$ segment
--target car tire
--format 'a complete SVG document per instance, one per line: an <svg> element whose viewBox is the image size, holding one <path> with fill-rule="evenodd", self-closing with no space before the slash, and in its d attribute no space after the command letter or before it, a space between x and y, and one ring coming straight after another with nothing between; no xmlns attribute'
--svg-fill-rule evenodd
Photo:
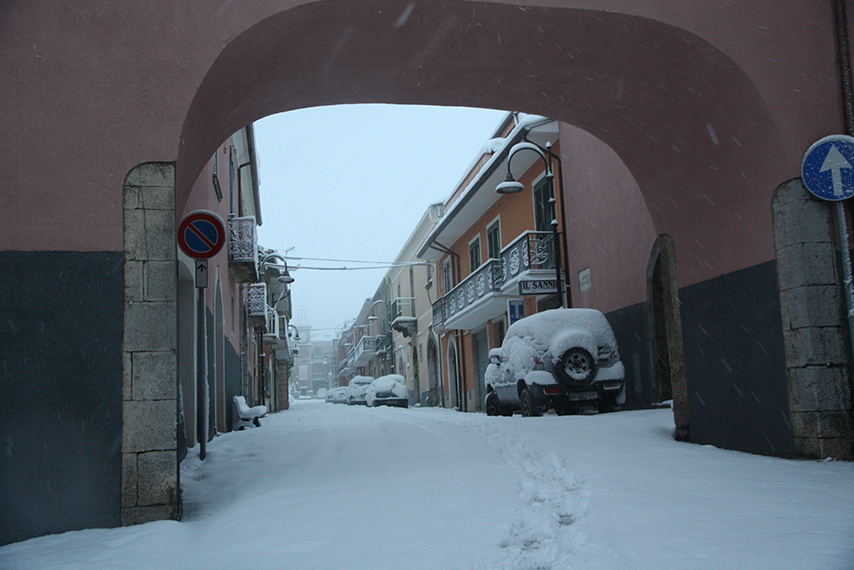
<svg viewBox="0 0 854 570"><path fill-rule="evenodd" d="M593 357L586 349L579 347L575 347L564 352L555 368L555 374L560 382L571 387L576 388L585 386L591 382L596 374L597 368L596 360Z"/></svg>
<svg viewBox="0 0 854 570"><path fill-rule="evenodd" d="M489 392L486 397L485 402L485 409L487 416L496 416L501 415L502 410L497 394L494 392Z"/></svg>
<svg viewBox="0 0 854 570"><path fill-rule="evenodd" d="M537 405L533 397L528 389L524 389L521 394L521 409L523 417L538 417L543 415L543 411L541 407Z"/></svg>

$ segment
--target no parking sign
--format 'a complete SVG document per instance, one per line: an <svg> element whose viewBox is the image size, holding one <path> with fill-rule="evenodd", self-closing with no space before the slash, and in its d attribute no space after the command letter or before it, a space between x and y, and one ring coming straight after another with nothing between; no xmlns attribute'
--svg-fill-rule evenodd
<svg viewBox="0 0 854 570"><path fill-rule="evenodd" d="M223 248L225 241L225 233L224 224L220 216L212 212L203 210L197 210L185 216L179 224L178 235L178 243L184 253L195 259L208 259L216 255Z"/></svg>
<svg viewBox="0 0 854 570"><path fill-rule="evenodd" d="M220 216L215 213L204 210L197 210L185 216L180 222L177 237L179 246L185 254L196 260L196 287L201 289L207 287L207 260L217 254L224 245L226 237L224 224Z"/></svg>

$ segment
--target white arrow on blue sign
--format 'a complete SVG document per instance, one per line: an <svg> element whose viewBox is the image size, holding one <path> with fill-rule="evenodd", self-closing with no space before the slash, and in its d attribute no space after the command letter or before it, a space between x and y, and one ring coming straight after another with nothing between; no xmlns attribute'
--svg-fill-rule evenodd
<svg viewBox="0 0 854 570"><path fill-rule="evenodd" d="M823 138L812 145L803 158L801 170L802 178L808 190L818 198L831 201L841 201L854 196L854 137L843 135L833 135Z"/></svg>

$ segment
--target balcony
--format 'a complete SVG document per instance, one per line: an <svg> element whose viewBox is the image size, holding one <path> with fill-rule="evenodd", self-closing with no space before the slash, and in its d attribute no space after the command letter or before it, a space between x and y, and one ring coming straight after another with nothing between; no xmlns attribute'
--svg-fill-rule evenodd
<svg viewBox="0 0 854 570"><path fill-rule="evenodd" d="M398 298L393 300L391 307L391 312L392 320L391 327L402 334L406 337L410 337L414 335L417 330L417 317L415 313L415 298Z"/></svg>
<svg viewBox="0 0 854 570"><path fill-rule="evenodd" d="M443 297L433 303L433 324L435 329L456 329L469 330L483 324L506 310L506 300L510 297L519 297L518 282L528 277L554 277L555 261L552 232L527 231L521 234L500 252L500 259L489 259Z"/></svg>
<svg viewBox="0 0 854 570"><path fill-rule="evenodd" d="M376 353L376 337L363 336L357 345L354 352L354 360L353 365L356 367L361 367L367 365Z"/></svg>
<svg viewBox="0 0 854 570"><path fill-rule="evenodd" d="M503 267L503 277L502 290L507 291L509 287L516 284L521 278L526 277L532 272L544 272L551 271L554 275L555 262L552 232L543 232L527 231L519 236L501 251L501 259Z"/></svg>
<svg viewBox="0 0 854 570"><path fill-rule="evenodd" d="M247 323L250 328L261 328L267 326L269 309L267 302L267 288L266 283L253 283L248 286L247 311Z"/></svg>
<svg viewBox="0 0 854 570"><path fill-rule="evenodd" d="M250 283L256 281L259 265L257 231L255 216L246 217L231 217L228 221L228 258L229 268L236 283Z"/></svg>
<svg viewBox="0 0 854 570"><path fill-rule="evenodd" d="M393 344L392 337L391 333L383 335L379 335L376 339L376 346L375 350L376 354L389 353L393 350Z"/></svg>

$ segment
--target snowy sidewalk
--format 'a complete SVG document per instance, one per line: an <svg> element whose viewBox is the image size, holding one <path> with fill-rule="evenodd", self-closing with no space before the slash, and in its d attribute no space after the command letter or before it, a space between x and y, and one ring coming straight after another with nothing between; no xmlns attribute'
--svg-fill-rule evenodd
<svg viewBox="0 0 854 570"><path fill-rule="evenodd" d="M269 416L262 428L228 434L211 441L204 463L192 450L182 466L185 519L180 523L167 521L127 528L87 530L40 538L0 548L0 569L225 569L243 567L248 557L253 568L384 569L715 569L854 568L854 463L782 460L675 442L670 436L672 416L668 409L580 417L494 418L439 409L370 409L312 402L297 402L290 411Z"/></svg>

